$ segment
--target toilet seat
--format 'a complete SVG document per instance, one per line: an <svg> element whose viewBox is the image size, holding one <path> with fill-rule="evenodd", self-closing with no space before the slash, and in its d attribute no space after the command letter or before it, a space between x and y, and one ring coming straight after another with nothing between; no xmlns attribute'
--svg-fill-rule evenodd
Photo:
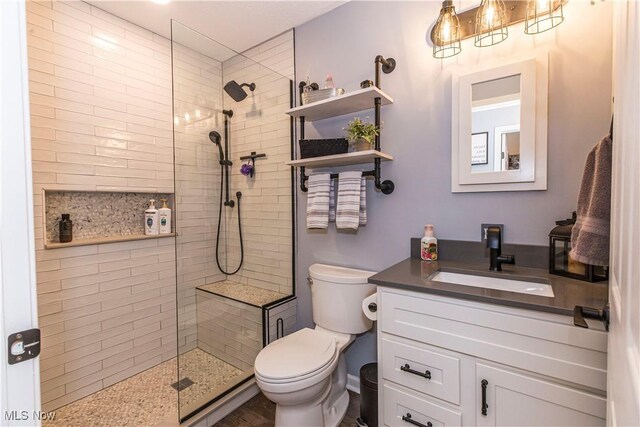
<svg viewBox="0 0 640 427"><path fill-rule="evenodd" d="M263 381L275 384L297 382L318 375L331 366L338 356L337 342L336 338L326 333L306 328L282 338L270 344L259 353L255 361L254 368L256 376Z"/></svg>

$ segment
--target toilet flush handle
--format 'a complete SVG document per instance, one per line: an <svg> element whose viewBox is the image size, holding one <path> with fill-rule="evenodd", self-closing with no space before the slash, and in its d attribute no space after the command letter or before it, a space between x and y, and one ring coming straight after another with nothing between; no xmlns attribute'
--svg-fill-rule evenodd
<svg viewBox="0 0 640 427"><path fill-rule="evenodd" d="M308 275L307 280L308 285L313 285L313 279L309 276Z"/></svg>

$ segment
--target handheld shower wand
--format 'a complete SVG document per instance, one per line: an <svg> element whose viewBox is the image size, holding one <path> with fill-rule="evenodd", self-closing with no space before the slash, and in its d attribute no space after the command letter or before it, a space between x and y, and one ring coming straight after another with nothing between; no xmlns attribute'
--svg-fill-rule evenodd
<svg viewBox="0 0 640 427"><path fill-rule="evenodd" d="M209 139L218 147L219 151L219 163L223 166L225 161L224 157L224 154L221 142L221 136L219 132L215 131L211 131L209 134Z"/></svg>

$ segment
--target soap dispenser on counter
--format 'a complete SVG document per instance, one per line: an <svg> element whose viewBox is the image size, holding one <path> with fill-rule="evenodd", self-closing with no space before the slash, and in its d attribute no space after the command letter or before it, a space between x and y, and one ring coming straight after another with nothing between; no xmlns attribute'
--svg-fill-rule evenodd
<svg viewBox="0 0 640 427"><path fill-rule="evenodd" d="M158 209L159 231L160 234L170 234L172 229L171 220L172 210L168 207L166 198L160 199L162 203L162 208Z"/></svg>
<svg viewBox="0 0 640 427"><path fill-rule="evenodd" d="M155 206L155 200L150 198L149 205L149 209L145 210L144 217L145 225L144 223L145 231L145 235L155 235L159 234L158 215L158 211Z"/></svg>
<svg viewBox="0 0 640 427"><path fill-rule="evenodd" d="M434 236L433 229L433 225L427 224L424 229L424 236L421 240L421 256L422 260L429 261L435 261L438 259L438 255L437 240Z"/></svg>

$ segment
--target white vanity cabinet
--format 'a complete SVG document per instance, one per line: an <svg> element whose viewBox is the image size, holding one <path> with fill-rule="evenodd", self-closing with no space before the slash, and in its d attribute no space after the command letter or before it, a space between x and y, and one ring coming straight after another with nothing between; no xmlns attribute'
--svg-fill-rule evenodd
<svg viewBox="0 0 640 427"><path fill-rule="evenodd" d="M378 300L379 425L394 426L546 426L604 426L606 413L606 358L607 334L598 323L592 322L589 329L574 327L571 317L533 310L513 308L379 286Z"/></svg>

